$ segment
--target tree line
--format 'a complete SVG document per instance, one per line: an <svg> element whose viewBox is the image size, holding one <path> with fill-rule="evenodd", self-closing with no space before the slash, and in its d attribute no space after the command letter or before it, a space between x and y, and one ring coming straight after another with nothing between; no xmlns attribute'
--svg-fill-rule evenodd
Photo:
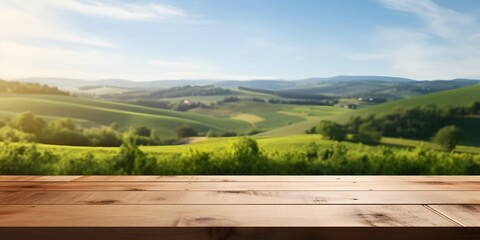
<svg viewBox="0 0 480 240"><path fill-rule="evenodd" d="M44 119L30 112L24 112L11 119L5 119L0 121L0 141L5 142L34 142L48 144L79 146L90 146L117 147L121 145L123 132L121 132L117 123L113 123L109 126L85 129L78 125L70 119L59 119L48 122ZM137 136L138 143L142 145L155 145L166 144L165 140L163 140L156 134L154 129L143 126L132 128Z"/></svg>
<svg viewBox="0 0 480 240"><path fill-rule="evenodd" d="M457 144L461 143L463 135L461 129L455 126L455 120L470 115L477 115L480 111L480 102L476 101L470 103L465 106L454 106L438 107L432 104L423 106L408 108L398 108L390 113L379 115L372 114L365 117L358 116L350 118L348 122L344 125L329 121L321 121L317 127L306 131L308 133L313 133L318 132L328 139L337 140L346 140L348 134L352 135L351 140L357 141L369 144L378 144L382 136L413 139L427 140L431 139L444 147L448 150L453 150Z"/></svg>
<svg viewBox="0 0 480 240"><path fill-rule="evenodd" d="M37 83L25 83L12 81L8 81L0 80L0 93L7 93L30 94L40 94L61 95L68 96L71 94L69 93L61 90L56 87L51 87Z"/></svg>
<svg viewBox="0 0 480 240"><path fill-rule="evenodd" d="M210 130L206 132L199 132L191 126L185 125L177 127L173 130L177 137L162 137L156 132L154 128L143 126L132 127L127 131L121 131L120 127L115 121L108 126L89 128L83 128L70 119L66 118L54 120L48 122L44 118L37 116L31 112L24 112L11 119L0 119L0 142L31 142L47 144L77 146L119 147L123 142L123 136L127 133L131 132L136 135L136 143L140 145L171 145L178 144L179 140L186 138L199 136L214 137L228 137L237 136L240 134L232 131L218 131ZM252 130L245 135L252 135L259 132Z"/></svg>

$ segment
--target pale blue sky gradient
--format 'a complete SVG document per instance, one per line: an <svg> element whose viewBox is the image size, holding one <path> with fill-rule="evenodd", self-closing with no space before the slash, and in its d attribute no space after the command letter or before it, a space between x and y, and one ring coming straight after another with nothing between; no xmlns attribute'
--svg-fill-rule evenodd
<svg viewBox="0 0 480 240"><path fill-rule="evenodd" d="M131 1L69 0L2 0L0 6L0 78L12 79L27 77L61 77L87 79L119 78L139 81L169 79L296 79L342 75L385 75L425 79L480 78L480 0L299 0L183 0Z"/></svg>

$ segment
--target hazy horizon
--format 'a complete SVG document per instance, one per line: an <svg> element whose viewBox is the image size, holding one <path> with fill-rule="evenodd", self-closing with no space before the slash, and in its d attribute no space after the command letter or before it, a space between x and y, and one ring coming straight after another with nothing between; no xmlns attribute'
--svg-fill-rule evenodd
<svg viewBox="0 0 480 240"><path fill-rule="evenodd" d="M121 0L102 1L92 0L42 0L36 1L6 0L0 2L0 12L2 16L0 36L0 78L13 79L36 77L52 77L88 80L111 79L124 79L134 81L173 80L195 79L202 80L299 79L345 75L376 75L401 77L421 80L465 78L480 79L480 52L478 45L480 38L480 1L468 0L455 1L437 0L388 0L294 1L207 1L187 0L180 1L162 0L137 1Z"/></svg>
<svg viewBox="0 0 480 240"><path fill-rule="evenodd" d="M370 77L398 78L402 78L417 81L448 81L461 79L472 80L480 80L480 78L463 78L439 79L418 79L394 76L387 76L375 75L372 74L368 75L342 75L328 76L316 77L316 76L298 79L291 79L269 78L241 79L178 79L153 79L149 80L135 79L111 78L93 79L84 79L64 77L47 77L49 76L41 77L37 76L25 77L10 79L1 79L4 80L11 81L26 80L37 79L48 80L46 79L55 80L74 80L94 82L103 81L118 81L141 82L169 81L187 81L210 82L233 81L255 81L259 80L274 81L300 81L310 79L327 79L341 77L364 77L367 79Z"/></svg>

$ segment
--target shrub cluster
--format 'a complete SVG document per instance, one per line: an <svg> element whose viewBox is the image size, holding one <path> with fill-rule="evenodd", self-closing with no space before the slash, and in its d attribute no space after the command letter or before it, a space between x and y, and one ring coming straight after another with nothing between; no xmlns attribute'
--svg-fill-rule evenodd
<svg viewBox="0 0 480 240"><path fill-rule="evenodd" d="M348 134L352 135L351 140L368 144L378 144L383 136L414 139L428 140L432 139L441 145L447 150L453 150L457 144L461 143L462 137L462 133L460 129L453 125L456 119L464 117L467 115L477 115L480 111L480 102L472 102L464 106L455 107L451 106L440 108L433 104L419 107L405 108L399 108L389 113L382 115L378 115L372 114L363 118L359 116L350 118L347 124L343 125L327 120L321 121L317 127L304 131L308 134L319 133L328 139L341 141L346 139Z"/></svg>
<svg viewBox="0 0 480 240"><path fill-rule="evenodd" d="M345 145L337 142L329 145L319 145L313 142L303 149L297 151L285 153L267 153L261 150L255 141L249 138L241 138L231 142L227 148L213 152L192 151L181 154L150 154L142 152L137 146L135 133L130 132L125 135L122 146L116 154L96 156L89 153L80 155L76 154L59 155L47 150L39 150L35 145L27 146L23 145L5 144L0 145L0 174L71 174L153 174L157 175L222 174L297 175L307 174L314 175L334 175L341 174L364 175L469 175L480 174L480 155L436 151L419 146L415 149L398 148L381 146L373 147L361 146L349 148Z"/></svg>
<svg viewBox="0 0 480 240"><path fill-rule="evenodd" d="M4 121L0 129L0 141L7 142L33 142L51 144L77 146L92 146L117 147L122 144L122 132L119 131L117 124L113 123L110 127L84 129L78 126L70 119L60 119L49 122L42 118L37 116L30 112L26 112L19 114L15 119ZM135 132L138 136L138 142L142 145L156 145L162 143L154 131L155 130L145 127L136 127Z"/></svg>

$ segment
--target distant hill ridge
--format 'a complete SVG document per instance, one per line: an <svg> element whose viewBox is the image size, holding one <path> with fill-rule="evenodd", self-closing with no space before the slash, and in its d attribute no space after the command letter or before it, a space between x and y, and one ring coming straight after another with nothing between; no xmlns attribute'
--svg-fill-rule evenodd
<svg viewBox="0 0 480 240"><path fill-rule="evenodd" d="M260 134L260 136L264 136L273 137L300 134L304 133L305 130L315 126L322 120L330 120L345 124L352 117L358 116L365 117L371 114L381 115L389 113L398 108L409 108L434 104L439 107L452 106L464 106L471 102L480 101L480 85L476 85L467 87L418 96L412 97L377 105L359 110L345 112L345 113L332 116L321 117L313 118L310 120L271 130ZM465 140L468 145L480 146L480 142L478 136L480 133L480 118L467 118L458 120L458 126L464 130L465 134Z"/></svg>
<svg viewBox="0 0 480 240"><path fill-rule="evenodd" d="M361 81L372 81L395 82L400 82L404 83L414 81L420 81L414 79L386 76L356 76L341 75L327 78L311 78L296 80L270 79L234 80L191 80L187 79L183 80L166 80L144 81L134 81L122 79L107 79L91 81L81 79L65 78L43 77L36 77L16 79L11 79L13 80L23 82L37 82L42 84L46 84L63 88L77 88L82 86L103 85L122 87L152 87L165 88L188 85L207 85L212 84L217 86L232 87L255 85L253 87L261 85L288 87L295 85L307 83L332 82ZM480 80L472 79L450 79L457 81L475 81L480 83ZM442 79L438 79L442 81L447 81ZM433 81L436 79L428 80L429 81ZM419 80L423 82L427 80Z"/></svg>
<svg viewBox="0 0 480 240"><path fill-rule="evenodd" d="M372 98L386 99L387 101L459 88L479 84L480 80L470 79L434 80L416 80L405 78L386 76L337 76L328 78L311 78L299 80L250 80L246 81L232 80L172 80L142 81L138 82L120 79L109 79L94 81L60 78L27 78L17 80L24 82L36 82L58 87L63 90L81 93L87 89L95 89L95 86L102 87L118 88L124 89L126 93L130 90L150 91L154 90L175 88L189 85L196 86L201 86L210 85L221 88L226 88L235 89L241 87L252 89L275 91L286 91L310 95L318 95L342 98ZM100 94L107 94L108 90L100 91ZM117 88L114 92L122 92Z"/></svg>

